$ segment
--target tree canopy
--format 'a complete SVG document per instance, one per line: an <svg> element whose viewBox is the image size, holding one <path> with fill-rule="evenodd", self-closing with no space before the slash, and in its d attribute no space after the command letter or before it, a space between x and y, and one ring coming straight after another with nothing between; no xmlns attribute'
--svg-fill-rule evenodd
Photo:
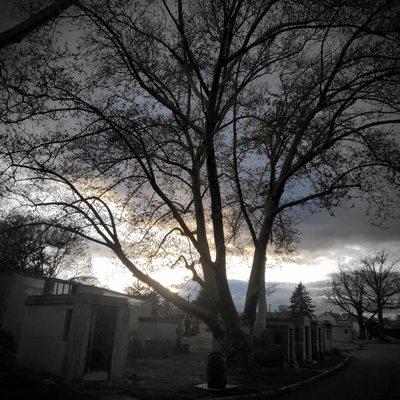
<svg viewBox="0 0 400 400"><path fill-rule="evenodd" d="M215 337L229 349L231 337L241 343L253 332L257 314L262 328L265 304L265 264L268 251L288 252L296 240L295 207L332 208L358 196L369 199L379 211L396 211L397 170L399 166L399 147L396 141L396 125L400 122L398 2L388 0L355 2L270 0L145 2L81 0L50 24L31 33L22 44L4 48L0 65L1 105L3 183L13 193L9 197L40 214L44 209L54 225L109 248L135 276L178 307L203 319L210 327ZM181 265L217 304L212 312L170 291L150 273L155 266L172 268ZM231 253L245 252L251 266L244 314L238 313L229 289L227 272ZM383 187L392 195L386 196Z"/></svg>
<svg viewBox="0 0 400 400"><path fill-rule="evenodd" d="M80 236L71 233L67 231L44 225L42 221L29 215L13 214L0 221L0 270L7 271L23 272L38 277L54 277L62 274L66 278L77 279L89 275L91 266L87 260L86 253L87 247Z"/></svg>

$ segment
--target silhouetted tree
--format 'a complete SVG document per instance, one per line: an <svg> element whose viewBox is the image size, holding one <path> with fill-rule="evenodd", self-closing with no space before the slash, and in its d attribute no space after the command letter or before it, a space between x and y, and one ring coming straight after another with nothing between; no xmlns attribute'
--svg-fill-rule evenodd
<svg viewBox="0 0 400 400"><path fill-rule="evenodd" d="M148 286L144 285L141 281L135 280L132 285L124 289L124 292L128 295L141 300L150 302L152 307L152 314L156 316L160 316L160 310L159 310L162 299L160 295Z"/></svg>
<svg viewBox="0 0 400 400"><path fill-rule="evenodd" d="M329 303L337 306L347 313L355 317L359 326L359 335L360 339L366 339L365 311L371 310L371 300L367 298L365 291L366 287L366 284L361 271L357 266L351 268L347 267L341 266L338 273L333 274L329 285L329 289L325 292L326 300Z"/></svg>
<svg viewBox="0 0 400 400"><path fill-rule="evenodd" d="M289 308L292 314L299 315L306 315L311 317L313 313L313 309L316 307L312 303L312 298L306 290L305 286L300 282L298 286L295 289L290 299L290 303Z"/></svg>
<svg viewBox="0 0 400 400"><path fill-rule="evenodd" d="M393 126L399 122L399 61L398 2L382 0L328 2L320 0L214 1L138 2L81 0L67 11L68 18L59 18L53 26L26 37L25 46L8 47L0 64L0 114L5 182L14 181L19 200L39 213L45 209L53 218L53 224L109 248L135 276L174 305L206 322L226 353L243 349L242 354L250 354L256 316L265 317L265 279L266 250L288 251L295 235L292 208L306 205L331 209L356 194L364 193L381 207L392 198L382 195L382 180L388 186L398 184L391 172L399 154ZM215 299L218 315L174 293L146 272L157 261L165 267L184 266L192 273L193 279ZM243 316L237 311L228 284L227 271L229 252L241 248L251 254L251 268ZM383 146L392 150L377 159L372 153ZM66 35L66 25L74 31Z"/></svg>
<svg viewBox="0 0 400 400"><path fill-rule="evenodd" d="M80 236L51 226L45 225L45 221L28 215L12 214L0 221L0 270L24 272L39 277L54 277L63 274L65 278L77 279L78 277L87 276L91 269L91 264L89 259L84 260L86 246Z"/></svg>
<svg viewBox="0 0 400 400"><path fill-rule="evenodd" d="M378 321L378 331L380 340L384 340L384 319L383 315L385 310L395 310L400 308L400 272L396 270L399 260L389 261L389 252L384 249L374 254L368 256L361 259L361 265L360 272L365 283L365 295L370 303L368 311L376 313Z"/></svg>

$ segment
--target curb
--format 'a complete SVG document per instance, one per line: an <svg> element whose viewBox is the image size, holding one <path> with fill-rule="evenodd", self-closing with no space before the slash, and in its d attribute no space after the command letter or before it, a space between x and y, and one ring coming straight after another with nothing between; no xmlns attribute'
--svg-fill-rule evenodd
<svg viewBox="0 0 400 400"><path fill-rule="evenodd" d="M310 378L296 383L287 385L274 389L262 392L250 394L237 395L222 397L217 397L209 398L206 400L247 400L268 399L273 398L279 395L286 393L291 392L297 389L302 386L309 384L333 373L340 369L350 361L351 355L349 355L346 359L339 364L332 368Z"/></svg>

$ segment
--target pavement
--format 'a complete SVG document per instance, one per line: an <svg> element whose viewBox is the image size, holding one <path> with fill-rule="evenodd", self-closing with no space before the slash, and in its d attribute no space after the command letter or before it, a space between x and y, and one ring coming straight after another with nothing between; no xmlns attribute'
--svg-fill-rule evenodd
<svg viewBox="0 0 400 400"><path fill-rule="evenodd" d="M199 330L198 334L190 338L190 352L193 353L207 354L211 351L212 347L212 335L210 331L209 331L204 323L200 322Z"/></svg>
<svg viewBox="0 0 400 400"><path fill-rule="evenodd" d="M400 345L396 344L369 344L364 346L362 350L354 351L350 360L347 365L332 375L323 378L313 383L299 388L292 392L278 396L277 399L282 400L321 400L400 400Z"/></svg>

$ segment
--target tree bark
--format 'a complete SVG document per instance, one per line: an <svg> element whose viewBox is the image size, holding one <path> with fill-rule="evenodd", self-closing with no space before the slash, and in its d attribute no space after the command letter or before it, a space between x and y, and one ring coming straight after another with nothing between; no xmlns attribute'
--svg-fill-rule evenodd
<svg viewBox="0 0 400 400"><path fill-rule="evenodd" d="M383 341L384 339L384 329L383 312L382 308L379 304L377 313L378 317L378 337L380 341Z"/></svg>
<svg viewBox="0 0 400 400"><path fill-rule="evenodd" d="M357 312L357 322L359 326L359 336L358 334L359 339L364 340L366 339L366 332L364 320L362 310L361 312Z"/></svg>
<svg viewBox="0 0 400 400"><path fill-rule="evenodd" d="M228 331L225 336L218 341L221 351L225 353L227 358L228 368L237 367L248 369L252 368L254 365L253 336L244 325L240 329L232 331Z"/></svg>
<svg viewBox="0 0 400 400"><path fill-rule="evenodd" d="M265 265L266 261L264 256L262 263L260 275L265 277L259 281L259 293L257 305L257 313L254 325L253 332L254 336L258 338L260 337L266 326L266 320L267 308L266 297L265 274Z"/></svg>
<svg viewBox="0 0 400 400"><path fill-rule="evenodd" d="M265 261L268 242L271 236L271 232L275 216L274 213L275 207L270 200L267 207L269 210L268 215L258 237L258 243L255 249L251 271L246 296L245 306L243 316L249 326L251 331L253 331L256 318L256 313L259 302L259 298L263 292L265 298ZM260 317L259 324L263 323L261 319L262 317L266 321L266 309L262 316L260 312Z"/></svg>

